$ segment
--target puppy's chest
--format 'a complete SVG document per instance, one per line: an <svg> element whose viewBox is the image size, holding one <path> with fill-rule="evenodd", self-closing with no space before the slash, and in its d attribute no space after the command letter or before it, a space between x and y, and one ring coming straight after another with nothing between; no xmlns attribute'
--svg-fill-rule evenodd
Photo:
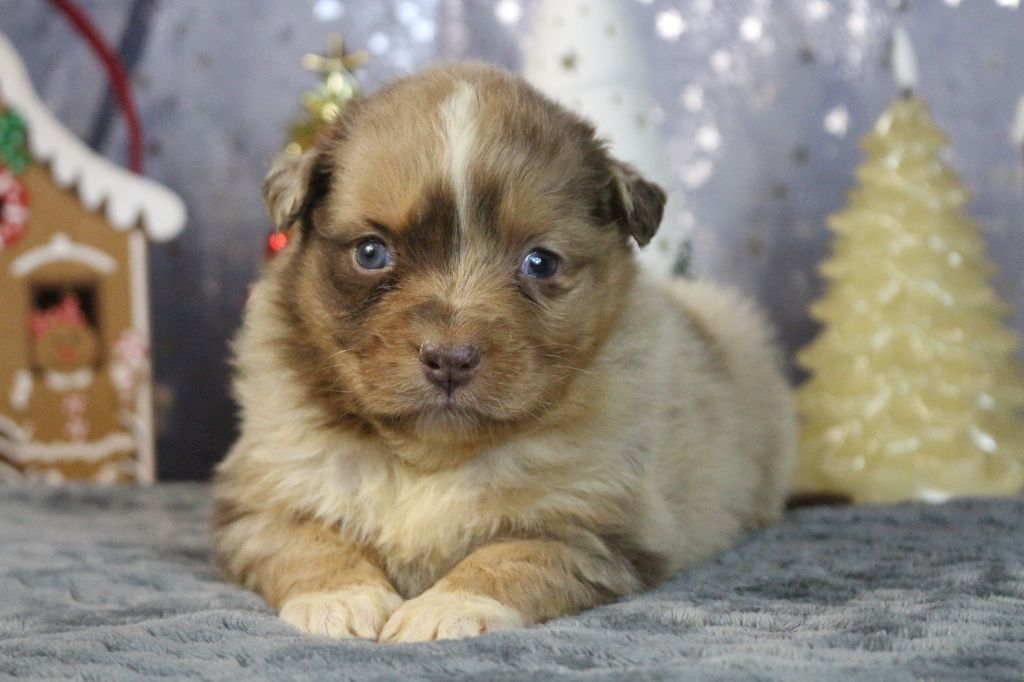
<svg viewBox="0 0 1024 682"><path fill-rule="evenodd" d="M475 547L493 536L510 511L494 503L494 494L472 471L415 476L385 468L366 467L335 482L338 490L332 516L338 517L341 533L375 547L393 570L421 574L424 580L438 577Z"/></svg>

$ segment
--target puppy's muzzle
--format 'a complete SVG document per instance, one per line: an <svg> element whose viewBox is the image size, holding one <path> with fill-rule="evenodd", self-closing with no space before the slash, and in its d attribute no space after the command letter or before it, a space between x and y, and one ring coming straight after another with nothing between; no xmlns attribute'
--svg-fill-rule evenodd
<svg viewBox="0 0 1024 682"><path fill-rule="evenodd" d="M432 383L444 391L450 396L456 389L464 386L470 382L475 374L480 363L481 356L478 347L471 345L447 345L427 343L420 348L420 360L423 365L426 378Z"/></svg>

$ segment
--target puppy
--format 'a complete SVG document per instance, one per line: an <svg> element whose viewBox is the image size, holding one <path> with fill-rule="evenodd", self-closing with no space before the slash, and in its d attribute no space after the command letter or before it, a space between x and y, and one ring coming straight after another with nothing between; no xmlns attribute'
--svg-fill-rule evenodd
<svg viewBox="0 0 1024 682"><path fill-rule="evenodd" d="M793 461L795 416L766 325L751 306L732 293L699 283L658 283L638 272L631 241L645 246L659 227L665 194L610 155L590 125L510 74L472 63L441 68L398 82L350 106L313 151L278 161L264 186L270 210L280 225L296 224L298 233L253 289L237 344L236 394L242 410L241 436L216 473L216 548L227 576L262 595L284 620L308 633L399 642L466 637L545 621L637 592L730 545L741 533L778 520Z"/></svg>

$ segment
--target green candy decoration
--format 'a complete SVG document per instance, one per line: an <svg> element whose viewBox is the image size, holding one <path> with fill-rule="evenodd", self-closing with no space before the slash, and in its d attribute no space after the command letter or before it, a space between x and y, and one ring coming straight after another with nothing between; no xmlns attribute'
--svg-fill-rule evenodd
<svg viewBox="0 0 1024 682"><path fill-rule="evenodd" d="M23 119L13 111L0 109L0 163L8 167L16 174L25 173L32 161L28 148L27 131Z"/></svg>

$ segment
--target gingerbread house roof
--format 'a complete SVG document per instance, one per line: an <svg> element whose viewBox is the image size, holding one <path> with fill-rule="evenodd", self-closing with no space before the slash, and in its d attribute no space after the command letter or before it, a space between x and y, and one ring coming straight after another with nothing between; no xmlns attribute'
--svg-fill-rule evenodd
<svg viewBox="0 0 1024 682"><path fill-rule="evenodd" d="M103 210L107 220L115 229L126 230L140 225L151 240L160 241L171 239L183 229L186 219L186 209L181 199L166 187L120 167L94 152L58 121L36 94L24 65L11 43L0 32L0 101L15 110L25 121L28 128L29 146L35 160L47 164L54 182L62 187L74 189L81 202L91 210Z"/></svg>

